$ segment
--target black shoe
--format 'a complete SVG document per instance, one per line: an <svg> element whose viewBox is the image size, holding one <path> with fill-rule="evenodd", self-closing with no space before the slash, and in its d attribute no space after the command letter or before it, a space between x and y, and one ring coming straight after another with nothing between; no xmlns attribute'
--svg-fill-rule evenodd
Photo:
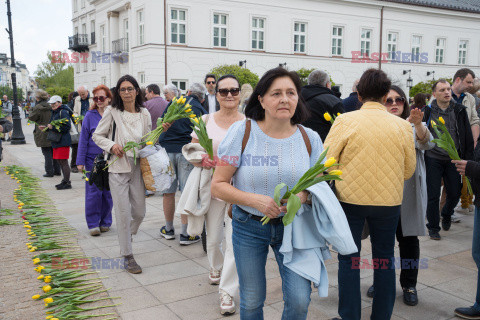
<svg viewBox="0 0 480 320"><path fill-rule="evenodd" d="M57 186L57 190L59 190L72 189L71 182L69 181L67 182L66 182L58 187Z"/></svg>
<svg viewBox="0 0 480 320"><path fill-rule="evenodd" d="M405 304L410 306L414 306L418 304L418 300L416 288L414 287L410 287L406 288L403 288L403 300Z"/></svg>
<svg viewBox="0 0 480 320"><path fill-rule="evenodd" d="M61 176L61 172L57 172L59 173L54 173L55 176Z"/></svg>
<svg viewBox="0 0 480 320"><path fill-rule="evenodd" d="M480 312L478 311L472 306L473 307L460 308L456 308L454 312L456 316L457 316L464 319L480 319Z"/></svg>
<svg viewBox="0 0 480 320"><path fill-rule="evenodd" d="M71 172L74 173L78 173L79 171L77 167L71 167Z"/></svg>
<svg viewBox="0 0 480 320"><path fill-rule="evenodd" d="M435 240L441 240L441 237L438 231L433 231L429 230L429 233L430 239Z"/></svg>
<svg viewBox="0 0 480 320"><path fill-rule="evenodd" d="M64 184L65 184L65 182L63 179L60 184L55 185L55 189L56 187L57 189Z"/></svg>
<svg viewBox="0 0 480 320"><path fill-rule="evenodd" d="M49 174L47 173L42 176L44 177L54 177L54 175L53 174Z"/></svg>
<svg viewBox="0 0 480 320"><path fill-rule="evenodd" d="M451 225L451 218L443 218L442 221L442 229L446 231L448 231L450 229Z"/></svg>
<svg viewBox="0 0 480 320"><path fill-rule="evenodd" d="M367 292L367 296L371 298L373 298L374 294L374 286L372 286L374 285L370 286Z"/></svg>

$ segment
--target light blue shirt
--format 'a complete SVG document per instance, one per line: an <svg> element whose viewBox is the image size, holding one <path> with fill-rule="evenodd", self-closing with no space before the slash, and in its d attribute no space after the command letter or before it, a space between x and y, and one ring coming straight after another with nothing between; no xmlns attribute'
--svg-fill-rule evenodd
<svg viewBox="0 0 480 320"><path fill-rule="evenodd" d="M323 146L319 135L309 128L305 128L312 148L312 152L310 158L301 132L298 128L294 134L284 139L276 139L269 136L262 131L255 120L251 120L251 132L243 154L241 153L242 143L245 132L245 121L239 121L233 124L229 129L226 136L220 144L218 150L218 157L232 165L238 168L233 178L233 184L237 189L247 192L269 196L273 198L276 185L284 182L290 190L308 169L315 164L323 150ZM254 215L263 216L261 212L251 207L239 206L244 210Z"/></svg>

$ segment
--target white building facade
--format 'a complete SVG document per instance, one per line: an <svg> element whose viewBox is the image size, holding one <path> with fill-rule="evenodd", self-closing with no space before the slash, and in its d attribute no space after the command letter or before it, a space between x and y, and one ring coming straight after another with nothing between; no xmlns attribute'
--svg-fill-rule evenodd
<svg viewBox="0 0 480 320"><path fill-rule="evenodd" d="M12 68L10 58L4 53L0 53L0 86L7 86L13 89L13 85L11 79L11 75L14 71L16 73L17 87L22 89L25 97L33 88L31 85L31 80L29 76L29 72L25 64L23 64L16 60L16 68Z"/></svg>
<svg viewBox="0 0 480 320"><path fill-rule="evenodd" d="M447 0L440 1L398 0L386 1L370 0L267 0L262 2L245 0L232 1L212 0L72 0L73 14L73 37L69 40L72 51L84 51L89 53L86 63L75 64L75 86L82 84L91 88L101 83L113 88L120 76L127 73L136 77L140 85L174 83L184 91L192 82L203 82L204 77L213 67L225 64L236 64L246 60L246 67L260 76L266 71L281 64L292 70L303 68L319 68L327 71L346 98L353 83L367 68L380 66L400 87L405 88L410 76L415 83L441 77L451 78L458 68L468 67L480 74L480 4L453 8ZM365 55L375 60L365 63ZM429 2L442 5L425 6ZM383 57L381 66L377 57Z"/></svg>

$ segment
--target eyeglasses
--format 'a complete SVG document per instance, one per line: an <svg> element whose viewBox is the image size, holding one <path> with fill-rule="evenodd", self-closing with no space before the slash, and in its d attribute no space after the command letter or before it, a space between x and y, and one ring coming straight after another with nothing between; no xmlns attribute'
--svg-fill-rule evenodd
<svg viewBox="0 0 480 320"><path fill-rule="evenodd" d="M126 88L122 88L119 90L121 93L125 93L127 90L129 93L135 91L135 88L133 87L128 87Z"/></svg>
<svg viewBox="0 0 480 320"><path fill-rule="evenodd" d="M385 103L386 106L389 106L393 105L394 101L397 105L403 104L405 102L405 98L401 97L399 97L394 100L392 98L388 98Z"/></svg>
<svg viewBox="0 0 480 320"><path fill-rule="evenodd" d="M227 97L230 92L232 96L238 96L240 91L240 88L233 88L231 89L218 89L218 93L223 97Z"/></svg>
<svg viewBox="0 0 480 320"><path fill-rule="evenodd" d="M105 96L100 96L96 97L93 97L93 101L96 103L100 101L100 102L104 102L105 101L107 97Z"/></svg>
<svg viewBox="0 0 480 320"><path fill-rule="evenodd" d="M209 81L205 82L209 85L211 84L215 84L217 82L215 81Z"/></svg>

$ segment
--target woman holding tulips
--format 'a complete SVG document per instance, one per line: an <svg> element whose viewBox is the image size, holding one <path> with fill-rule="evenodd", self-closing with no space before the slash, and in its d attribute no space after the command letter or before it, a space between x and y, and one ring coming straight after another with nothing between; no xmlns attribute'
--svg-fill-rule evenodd
<svg viewBox="0 0 480 320"><path fill-rule="evenodd" d="M238 280L233 253L232 240L232 220L225 215L228 208L228 203L216 198L211 198L210 207L206 215L207 247L207 254L210 266L209 281L211 285L220 285L220 308L221 314L231 314L235 312L235 304L232 297L236 294L238 287ZM245 116L239 112L240 94L240 84L236 77L232 75L226 75L218 78L216 89L216 97L219 103L220 110L212 114L207 114L202 116L206 126L208 136L212 139L214 159L212 161L209 157L205 157L201 164L191 163L196 166L201 166L207 169L215 168L217 164L216 158L218 147L226 135L228 130L234 123L245 119ZM223 227L225 223L226 241L225 258L223 255L221 246L223 239ZM199 141L196 133L192 131L192 143L198 143Z"/></svg>
<svg viewBox="0 0 480 320"><path fill-rule="evenodd" d="M311 130L297 125L306 119L307 115L306 107L299 97L301 83L298 75L283 68L276 68L266 72L257 85L245 110L245 116L251 120L236 122L230 127L226 136L218 148L218 156L223 162L217 165L212 182L212 196L233 204L232 220L233 232L232 241L240 288L240 319L263 319L263 307L266 296L266 286L265 269L269 245L273 250L280 270L284 300L283 319L306 319L311 293L311 282L283 265L283 255L279 250L282 245L284 228L282 217L286 211L286 207L277 205L272 197L277 184L285 181L291 189L307 169L315 164L322 151L322 144L319 135ZM303 191L298 194L303 205L308 202L309 195L308 191ZM271 219L268 224L263 225L261 220L265 215ZM307 140L311 147L311 155L307 144ZM229 184L233 177L233 185Z"/></svg>
<svg viewBox="0 0 480 320"><path fill-rule="evenodd" d="M78 170L81 172L85 171L92 172L94 161L97 155L103 153L103 150L96 145L92 140L92 136L105 111L106 107L110 105L112 99L112 95L109 89L104 85L98 85L92 92L94 96L93 99L94 103L86 114L82 124L82 129L78 145L78 149L76 162ZM97 236L104 232L109 231L112 221L112 208L113 204L110 191L105 189L99 190L97 186L86 181L85 186L85 214L88 227L92 236Z"/></svg>
<svg viewBox="0 0 480 320"><path fill-rule="evenodd" d="M108 153L113 154L109 162L109 183L115 210L117 229L121 255L125 257L127 271L134 274L143 272L141 268L134 259L132 251L132 235L136 234L144 218L146 209L145 200L145 188L141 172L139 159L133 158L139 154L133 150L123 151L127 142L132 142L140 143L143 136L151 131L151 118L149 113L143 106L141 92L137 80L128 74L119 79L114 91L112 106L107 106L102 117L92 137L94 142L102 149Z"/></svg>
<svg viewBox="0 0 480 320"><path fill-rule="evenodd" d="M395 237L400 215L405 180L409 179L415 171L416 155L411 124L399 117L388 112L384 105L390 91L391 81L383 71L369 68L362 76L357 87L359 100L364 103L360 110L343 114L337 117L325 141L325 147L329 149L328 156L337 159L343 174L343 181L335 181L336 193L348 220L349 227L358 249L357 253L346 255L338 254L339 266L338 276L339 290L339 304L338 311L342 319L361 320L360 274L360 256L362 231L366 220L369 227L371 238L373 263L378 266L374 271L374 293L371 320L383 320L391 318L396 295L395 286L395 270L392 266Z"/></svg>
<svg viewBox="0 0 480 320"><path fill-rule="evenodd" d="M415 173L409 180L405 181L400 216L396 231L396 237L399 244L400 254L400 261L396 261L401 268L400 278L400 282L403 292L403 300L406 305L414 306L418 304L418 300L416 286L418 274L420 254L420 249L418 236L425 236L425 216L427 200L426 179L426 170L424 156L424 151L432 149L435 145L432 141L433 137L426 125L422 123L423 113L419 108L410 110L406 96L403 90L397 86L392 86L388 94L385 104L387 111L392 114L410 122L413 128L414 137L416 152L416 166ZM374 287L372 285L366 294L370 297L374 297Z"/></svg>
<svg viewBox="0 0 480 320"><path fill-rule="evenodd" d="M71 119L68 107L62 104L61 96L53 95L48 102L51 106L53 111L51 116L50 123L46 126L48 131L52 131L52 135L50 137L59 136L59 139L52 139L51 143L53 150L53 159L59 163L63 176L61 183L55 186L57 190L71 189L72 188L70 180L70 167L68 163L70 152L71 141L70 130L71 125L70 120ZM61 122L56 126L52 125L52 121ZM45 127L39 126L40 130ZM49 137L47 133L47 140Z"/></svg>

